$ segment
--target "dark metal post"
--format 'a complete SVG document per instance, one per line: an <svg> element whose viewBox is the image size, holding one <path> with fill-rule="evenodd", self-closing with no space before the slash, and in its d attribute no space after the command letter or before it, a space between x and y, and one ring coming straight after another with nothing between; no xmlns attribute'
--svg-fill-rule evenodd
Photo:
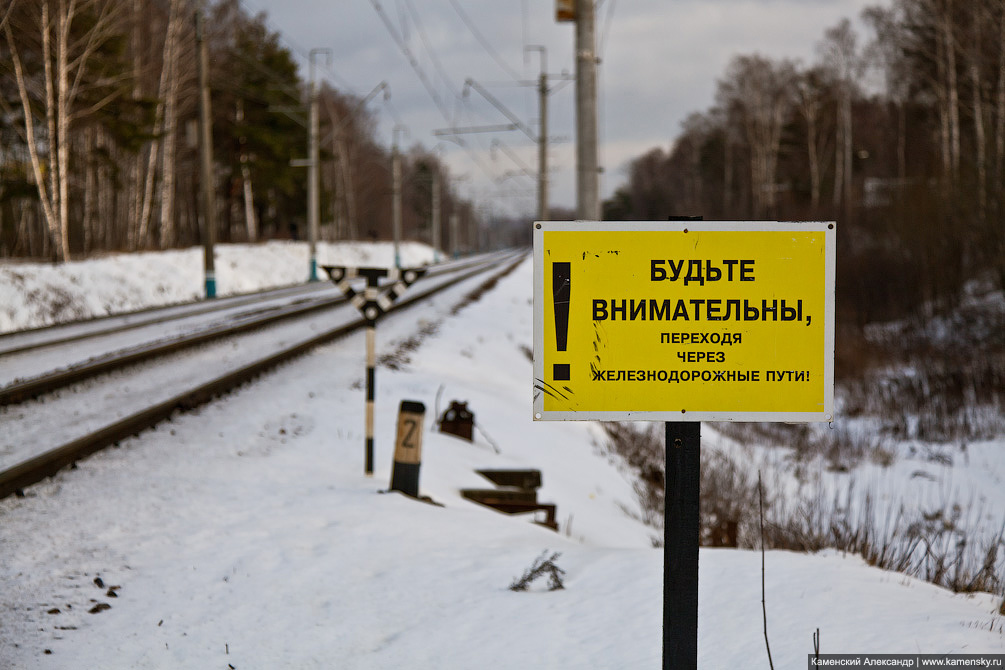
<svg viewBox="0 0 1005 670"><path fill-rule="evenodd" d="M665 470L664 605L663 670L689 670L697 667L698 603L698 569L700 526L700 422L665 422ZM669 216L670 221L700 221L702 216Z"/></svg>
<svg viewBox="0 0 1005 670"><path fill-rule="evenodd" d="M663 670L687 670L697 668L698 574L700 471L700 422L666 422L665 523L664 552L664 621Z"/></svg>

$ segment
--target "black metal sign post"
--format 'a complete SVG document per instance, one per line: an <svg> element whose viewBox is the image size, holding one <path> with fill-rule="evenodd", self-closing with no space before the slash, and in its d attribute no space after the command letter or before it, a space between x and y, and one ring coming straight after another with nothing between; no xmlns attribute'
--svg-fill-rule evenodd
<svg viewBox="0 0 1005 670"><path fill-rule="evenodd" d="M374 421L376 342L376 323L391 307L394 301L404 293L408 287L426 272L426 268L353 268L342 266L323 266L332 280L340 289L352 305L358 309L366 320L366 369L365 462L365 474L372 477L374 464ZM350 284L356 278L366 278L367 285L363 292L358 292ZM391 285L382 287L378 284L385 278Z"/></svg>
<svg viewBox="0 0 1005 670"><path fill-rule="evenodd" d="M700 422L665 422L664 559L664 615L663 670L688 670L697 668L698 576L700 521ZM701 221L701 216L669 216L670 221Z"/></svg>
<svg viewBox="0 0 1005 670"><path fill-rule="evenodd" d="M665 521L664 554L664 595L663 670L687 670L697 668L698 578L700 471L700 422L666 422Z"/></svg>

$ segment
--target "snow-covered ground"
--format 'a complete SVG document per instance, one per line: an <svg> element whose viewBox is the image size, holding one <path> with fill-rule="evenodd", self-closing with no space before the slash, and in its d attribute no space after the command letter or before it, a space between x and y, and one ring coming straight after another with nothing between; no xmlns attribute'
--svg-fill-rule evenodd
<svg viewBox="0 0 1005 670"><path fill-rule="evenodd" d="M27 497L0 500L0 668L458 668L659 668L662 630L662 550L651 548L652 529L633 519L639 511L628 470L604 451L598 426L587 423L534 423L531 419L532 266L528 259L477 301L448 316L478 281L456 288L429 307L387 317L378 328L378 347L386 362L377 371L376 474L363 476L363 335L355 335L317 350L234 393L84 461L75 469L29 489ZM775 668L804 667L818 628L823 653L1005 653L1004 617L996 613L1001 599L986 594L959 595L833 552L811 555L774 551L766 555L767 618ZM703 549L700 556L699 655L702 668L767 668L761 607L761 556L757 552ZM185 268L147 253L142 261L126 256L44 270L78 275L49 285L80 285L93 314L160 298L130 286L181 280ZM537 467L544 474L539 499L557 504L559 533L531 524L529 516L508 517L463 500L459 488L488 486L475 468ZM389 483L397 404L405 398L426 403L420 489L441 507L382 492ZM438 399L440 411L453 399L468 401L479 427L474 444L431 430ZM507 588L544 551L558 552L566 589L550 593L543 581L528 593ZM274 283L295 283L306 270L306 253L282 268L286 245L221 248L221 258L267 252ZM0 310L21 327L41 325L18 291L3 294ZM202 277L195 261L186 296L165 288L165 303L198 296ZM27 265L0 268L0 273L19 272L26 286L43 283ZM234 275L235 291L259 288ZM362 262L381 265L386 246ZM721 440L709 429L702 434L711 448Z"/></svg>

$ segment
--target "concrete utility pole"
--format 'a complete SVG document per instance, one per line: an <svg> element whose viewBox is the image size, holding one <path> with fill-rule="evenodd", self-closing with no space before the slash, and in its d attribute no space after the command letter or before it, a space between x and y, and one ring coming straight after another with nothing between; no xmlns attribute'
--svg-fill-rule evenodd
<svg viewBox="0 0 1005 670"><path fill-rule="evenodd" d="M401 268L400 247L402 232L402 181L401 158L398 143L398 131L406 131L405 126L397 125L392 130L392 175L393 183L392 206L392 219L395 268Z"/></svg>
<svg viewBox="0 0 1005 670"><path fill-rule="evenodd" d="M439 165L438 163L433 166L431 173L432 182L431 186L432 196L431 210L432 242L434 253L434 262L439 262L440 258L440 247L441 243L440 236L441 202Z"/></svg>
<svg viewBox="0 0 1005 670"><path fill-rule="evenodd" d="M479 218L477 212L471 212L468 223L469 225L468 233L470 250L469 253L474 254L481 250L480 249Z"/></svg>
<svg viewBox="0 0 1005 670"><path fill-rule="evenodd" d="M540 121L540 135L538 151L538 221L549 220L548 145L548 112L547 101L548 95L547 76L544 65L544 53L542 50L542 71L540 75L539 91Z"/></svg>
<svg viewBox="0 0 1005 670"><path fill-rule="evenodd" d="M450 235L450 256L455 259L459 257L459 245L458 243L460 219L458 213L452 212L449 217Z"/></svg>
<svg viewBox="0 0 1005 670"><path fill-rule="evenodd" d="M548 84L546 49L544 46L533 45L526 47L526 50L539 51L541 68L538 82L539 106L538 171L537 216L538 221L548 220L549 201L547 172L548 166L547 148L548 144L548 109L547 102L549 93Z"/></svg>
<svg viewBox="0 0 1005 670"><path fill-rule="evenodd" d="M199 103L199 125L201 164L204 254L205 295L208 300L216 297L216 287L214 253L214 247L216 235L216 221L211 119L210 96L208 77L208 52L203 32L203 20L201 12L197 11L195 15L196 39L198 51L198 82L200 90Z"/></svg>
<svg viewBox="0 0 1005 670"><path fill-rule="evenodd" d="M332 54L332 50L316 48L309 52L310 68L309 153L307 164L308 170L308 216L309 238L309 282L317 281L317 243L319 235L320 201L319 176L320 172L319 145L319 88L315 74L315 55L326 54L330 64Z"/></svg>
<svg viewBox="0 0 1005 670"><path fill-rule="evenodd" d="M576 0L576 36L575 40L576 62L577 201L576 218L580 220L600 220L597 112L597 61L595 49L595 0Z"/></svg>

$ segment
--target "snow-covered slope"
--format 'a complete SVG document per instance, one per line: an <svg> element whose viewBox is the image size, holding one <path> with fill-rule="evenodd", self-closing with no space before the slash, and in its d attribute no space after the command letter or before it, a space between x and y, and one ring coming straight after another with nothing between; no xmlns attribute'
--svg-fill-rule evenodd
<svg viewBox="0 0 1005 670"><path fill-rule="evenodd" d="M0 333L26 329L134 310L198 300L204 293L203 252L201 246L183 250L115 255L60 265L0 262ZM308 279L309 248L306 242L271 241L260 245L216 245L215 265L217 294L223 296L300 283ZM318 246L318 263L324 265L393 266L393 246L389 243L352 243L332 244L320 242ZM431 263L434 255L431 246L406 241L399 247L402 264L407 266Z"/></svg>
<svg viewBox="0 0 1005 670"><path fill-rule="evenodd" d="M30 489L27 498L0 500L0 667L7 668L439 668L653 668L661 662L663 550L651 548L652 530L631 518L638 514L631 478L618 461L606 454L596 425L531 422L531 264L528 259L477 301L448 316L472 286L461 287L426 309L389 316L378 329L377 468L373 479L363 476L363 337L359 334L320 349L229 396L80 463L78 468ZM816 628L825 653L906 652L1005 653L998 599L988 595L959 596L914 579L868 567L857 557L767 552L766 565L768 625L775 668L804 668ZM756 552L702 549L700 560L699 653L702 668L768 668L761 619L761 556ZM539 498L557 504L560 533L488 510L460 498L459 488L488 486L473 470L485 467L539 467L545 480ZM417 400L427 405L420 489L442 507L388 493L396 411L402 399ZM558 552L566 589L549 593L542 582L529 592L513 593L507 587L544 551ZM454 399L468 401L479 427L474 444L432 430L433 414Z"/></svg>

